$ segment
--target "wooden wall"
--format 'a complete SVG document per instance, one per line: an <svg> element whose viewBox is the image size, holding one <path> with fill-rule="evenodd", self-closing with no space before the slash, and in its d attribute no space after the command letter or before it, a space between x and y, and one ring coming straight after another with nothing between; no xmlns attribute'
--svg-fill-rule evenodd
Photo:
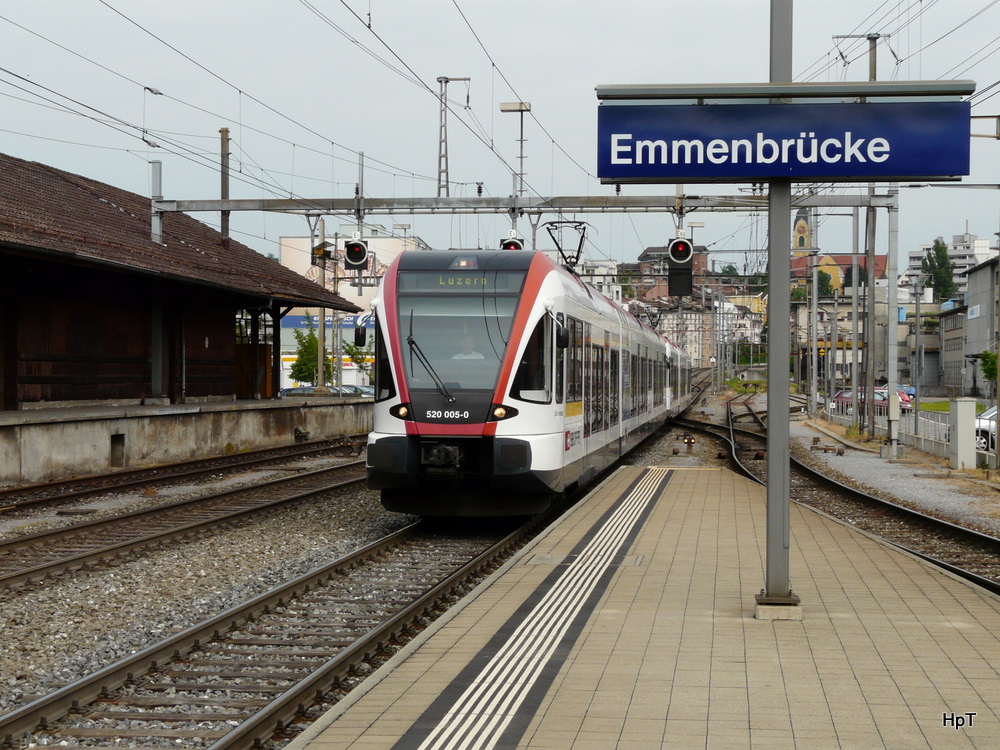
<svg viewBox="0 0 1000 750"><path fill-rule="evenodd" d="M167 395L171 400L237 397L236 314L249 302L226 292L142 275L72 265L18 255L4 255L0 249L0 409L13 409L42 402L134 401ZM166 393L152 393L153 340L162 341ZM154 325L163 335L153 336Z"/></svg>

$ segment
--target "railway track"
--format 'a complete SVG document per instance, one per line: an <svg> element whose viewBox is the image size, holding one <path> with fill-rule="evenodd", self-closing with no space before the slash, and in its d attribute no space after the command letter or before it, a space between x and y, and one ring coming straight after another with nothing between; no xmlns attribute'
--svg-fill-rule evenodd
<svg viewBox="0 0 1000 750"><path fill-rule="evenodd" d="M252 486L182 500L111 517L0 541L0 586L15 586L127 554L136 550L192 535L223 524L234 522L251 514L269 511L288 503L304 500L338 487L364 481L364 461L354 461L349 463L272 480Z"/></svg>
<svg viewBox="0 0 1000 750"><path fill-rule="evenodd" d="M994 593L1000 593L1000 539L876 496L831 477L799 460L793 455L791 459L790 491L793 501L818 510L921 557ZM736 471L761 483L766 484L766 462L760 459L766 455L766 434L735 426L741 405L730 401L728 424L708 424L691 420L678 420L686 429L712 435L726 442L728 459Z"/></svg>
<svg viewBox="0 0 1000 750"><path fill-rule="evenodd" d="M32 485L0 489L0 512L21 509L28 507L64 503L104 493L139 487L143 488L265 466L276 466L325 454L356 455L364 448L366 436L345 436L336 439L310 442L225 456L219 456L138 469L114 472L86 477L80 477Z"/></svg>
<svg viewBox="0 0 1000 750"><path fill-rule="evenodd" d="M77 744L104 746L249 748L274 736L289 736L336 701L345 686L389 655L394 645L418 630L451 599L462 595L474 581L496 568L541 525L538 519L510 532L452 536L414 525L264 594L0 717L0 738L10 746Z"/></svg>

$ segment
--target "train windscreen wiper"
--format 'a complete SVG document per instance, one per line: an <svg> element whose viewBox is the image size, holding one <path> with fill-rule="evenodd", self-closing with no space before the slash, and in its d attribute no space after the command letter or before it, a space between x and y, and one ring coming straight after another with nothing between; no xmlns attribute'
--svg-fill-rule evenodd
<svg viewBox="0 0 1000 750"><path fill-rule="evenodd" d="M410 320L410 329L406 341L412 352L430 375L432 378L438 391L444 396L449 403L453 402L457 399L450 392L443 381L436 372L432 365L415 340L413 336L413 312L411 309Z"/></svg>

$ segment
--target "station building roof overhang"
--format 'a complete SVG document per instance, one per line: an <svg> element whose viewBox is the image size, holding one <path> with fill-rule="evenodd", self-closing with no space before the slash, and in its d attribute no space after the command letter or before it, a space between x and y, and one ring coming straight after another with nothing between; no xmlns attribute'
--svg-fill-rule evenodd
<svg viewBox="0 0 1000 750"><path fill-rule="evenodd" d="M221 234L184 213L163 216L163 244L155 242L150 237L151 207L149 198L51 167L0 154L0 253L157 278L174 283L206 287L236 295L247 307L277 305L324 308L357 313L360 308L308 279L236 241L224 242Z"/></svg>

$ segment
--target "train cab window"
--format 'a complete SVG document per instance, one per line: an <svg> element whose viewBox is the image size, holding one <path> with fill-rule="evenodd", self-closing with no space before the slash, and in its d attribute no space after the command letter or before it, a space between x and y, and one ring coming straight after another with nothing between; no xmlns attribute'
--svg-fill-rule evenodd
<svg viewBox="0 0 1000 750"><path fill-rule="evenodd" d="M531 333L521 357L511 390L511 396L520 400L539 403L549 403L551 399L552 328L548 316L543 315Z"/></svg>
<svg viewBox="0 0 1000 750"><path fill-rule="evenodd" d="M449 391L489 391L495 388L518 300L514 295L479 296L454 294L450 296L423 294L406 295L399 293L399 325L403 341L403 367L411 391L434 390L444 387Z"/></svg>
<svg viewBox="0 0 1000 750"><path fill-rule="evenodd" d="M375 387L375 401L381 401L395 397L396 391L392 375L387 348L380 332L380 325L375 325L375 360L374 365Z"/></svg>

